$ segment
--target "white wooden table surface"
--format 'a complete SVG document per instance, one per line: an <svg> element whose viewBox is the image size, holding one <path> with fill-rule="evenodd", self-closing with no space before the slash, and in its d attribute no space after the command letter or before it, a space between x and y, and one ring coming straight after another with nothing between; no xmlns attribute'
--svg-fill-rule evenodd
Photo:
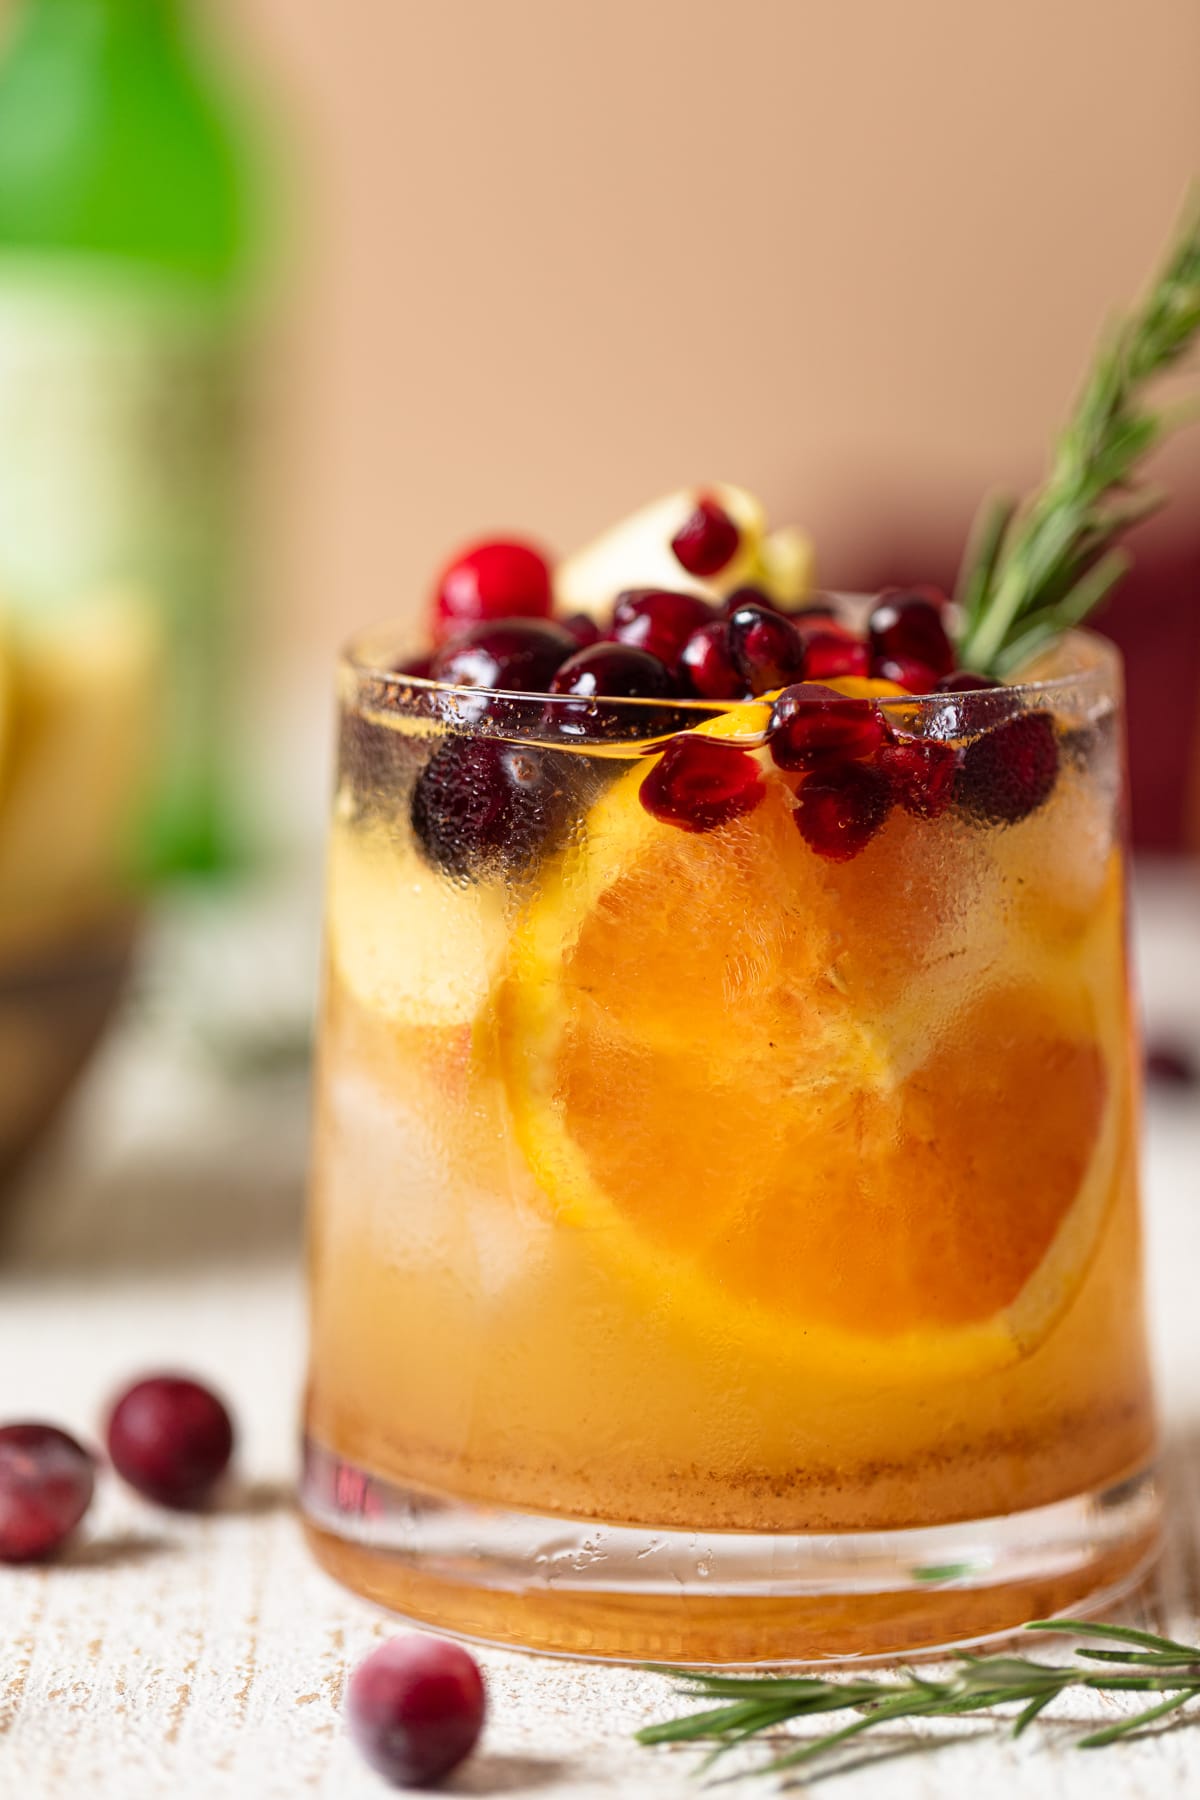
<svg viewBox="0 0 1200 1800"><path fill-rule="evenodd" d="M242 1487L227 1511L203 1520L161 1514L106 1481L82 1543L63 1563L40 1570L0 1570L0 1795L5 1800L224 1800L280 1800L304 1794L358 1800L387 1791L358 1761L340 1729L340 1702L347 1670L393 1626L383 1613L341 1591L308 1562L290 1504L303 1339L299 1241L305 1144L304 1094L297 1082L230 1079L204 1045L304 1008L303 981L313 960L309 919L275 922L248 910L178 918L158 934L153 995L107 1044L64 1135L28 1181L0 1258L0 1418L44 1415L93 1436L106 1399L124 1378L159 1365L196 1369L229 1391L240 1421ZM665 1711L667 1684L635 1671L486 1653L492 1708L483 1747L449 1787L454 1793L582 1799L693 1794L694 1752L646 1752L629 1741L634 1727ZM1152 1098L1147 1169L1153 1316L1168 1434L1173 1523L1164 1567L1130 1613L1193 1639L1200 1627L1200 1096ZM834 1792L880 1800L1008 1800L1014 1794L1085 1800L1200 1794L1200 1720L1137 1742L1086 1755L1071 1748L1067 1730L1041 1722L1016 1746L985 1725L935 1755L903 1755L838 1778ZM1142 906L1143 978L1154 1029L1174 1031L1200 1051L1200 876L1146 881Z"/></svg>

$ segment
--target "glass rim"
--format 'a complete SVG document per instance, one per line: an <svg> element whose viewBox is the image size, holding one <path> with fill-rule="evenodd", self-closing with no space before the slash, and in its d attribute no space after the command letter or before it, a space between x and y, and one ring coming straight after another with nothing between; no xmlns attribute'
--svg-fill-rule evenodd
<svg viewBox="0 0 1200 1800"><path fill-rule="evenodd" d="M411 641L411 628L393 620L362 628L343 643L338 656L339 667L361 681L382 684L386 690L460 703L465 696L523 706L536 704L554 709L598 705L611 714L623 714L631 720L667 709L706 718L732 713L747 705L770 704L759 697L743 699L661 696L586 696L459 684L405 672L394 665ZM1051 657L1054 664L1045 673L992 688L862 696L830 692L827 702L860 706L864 698L883 708L916 706L931 709L969 700L973 709L1010 708L1042 700L1051 705L1057 696L1085 689L1109 689L1120 674L1122 663L1117 645L1093 630L1075 626L1032 660L1035 668ZM392 661L385 660L380 650L387 642Z"/></svg>

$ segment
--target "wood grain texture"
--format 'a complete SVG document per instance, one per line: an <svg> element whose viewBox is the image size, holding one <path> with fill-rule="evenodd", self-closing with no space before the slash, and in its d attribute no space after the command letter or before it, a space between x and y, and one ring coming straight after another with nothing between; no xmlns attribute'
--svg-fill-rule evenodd
<svg viewBox="0 0 1200 1800"><path fill-rule="evenodd" d="M346 1671L394 1626L375 1609L336 1588L307 1559L290 1502L303 1339L299 1241L306 1131L302 1091L223 1079L156 1005L137 1007L96 1068L69 1134L31 1176L9 1225L0 1275L0 1417L48 1415L94 1440L108 1395L128 1376L154 1366L185 1366L207 1374L233 1397L240 1425L239 1483L225 1510L201 1520L161 1513L105 1480L85 1536L64 1562L42 1570L0 1570L0 1795L29 1800L282 1800L367 1800L386 1791L353 1754L339 1723ZM668 1684L641 1673L484 1652L492 1709L483 1747L448 1788L453 1793L590 1800L694 1795L694 1752L644 1752L630 1742L636 1726L668 1710ZM1161 1569L1129 1606L1130 1617L1193 1640L1200 1629L1200 1102L1152 1103L1148 1173L1152 1310L1168 1428L1171 1530ZM1110 1715L1118 1703L1102 1699L1065 1705L1015 1746L987 1724L963 1727L938 1755L907 1754L913 1738L897 1733L892 1755L838 1781L848 1800L1009 1800L1014 1793L1057 1800L1124 1800L1200 1793L1200 1722L1096 1754L1075 1751L1064 1721ZM1200 946L1193 942L1196 891L1178 882L1151 884L1143 922L1145 980L1155 1016L1184 1025L1200 1012Z"/></svg>

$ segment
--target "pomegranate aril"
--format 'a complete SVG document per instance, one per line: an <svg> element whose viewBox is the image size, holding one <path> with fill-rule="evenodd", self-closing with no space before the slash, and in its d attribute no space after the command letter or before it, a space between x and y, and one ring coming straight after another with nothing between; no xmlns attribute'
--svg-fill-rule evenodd
<svg viewBox="0 0 1200 1800"><path fill-rule="evenodd" d="M652 699L668 697L675 691L671 676L664 664L648 652L620 643L601 643L578 651L564 662L551 682L551 696L576 696L576 700L547 706L545 721L559 731L573 737L620 735L649 738L671 731L673 722L665 709L606 706L599 703L599 698Z"/></svg>
<svg viewBox="0 0 1200 1800"><path fill-rule="evenodd" d="M163 1374L143 1379L121 1394L110 1415L106 1435L108 1452L115 1470L139 1493L161 1505L182 1509L201 1507L208 1502L231 1460L235 1436L230 1415L220 1398L206 1386L186 1376Z"/></svg>
<svg viewBox="0 0 1200 1800"><path fill-rule="evenodd" d="M770 611L784 614L785 609L769 596L766 591L756 586L747 584L739 587L727 595L721 603L719 610L721 616L729 618L744 605L753 604L763 607Z"/></svg>
<svg viewBox="0 0 1200 1800"><path fill-rule="evenodd" d="M939 693L952 694L989 690L999 688L1002 684L994 679L963 670L955 670L938 680L935 691Z"/></svg>
<svg viewBox="0 0 1200 1800"><path fill-rule="evenodd" d="M800 786L794 819L801 836L815 853L830 861L848 861L860 853L885 823L892 806L891 788L886 776L874 766L857 762L849 762L809 776Z"/></svg>
<svg viewBox="0 0 1200 1800"><path fill-rule="evenodd" d="M1200 1067L1190 1051L1179 1043L1160 1042L1146 1046L1145 1068L1148 1079L1156 1085L1181 1089L1195 1088L1200 1081Z"/></svg>
<svg viewBox="0 0 1200 1800"><path fill-rule="evenodd" d="M714 609L707 601L696 595L665 590L639 589L622 592L614 607L612 635L619 641L645 650L659 658L672 673L676 672L684 645L697 627L714 616Z"/></svg>
<svg viewBox="0 0 1200 1800"><path fill-rule="evenodd" d="M61 1548L86 1513L94 1492L95 1461L88 1451L67 1433L52 1425L39 1422L19 1422L0 1427L0 1563L37 1562Z"/></svg>
<svg viewBox="0 0 1200 1800"><path fill-rule="evenodd" d="M954 651L943 624L941 607L928 597L928 592L894 591L882 596L868 619L868 638L873 661L889 658L920 664L932 670L934 679L949 673L955 666Z"/></svg>
<svg viewBox="0 0 1200 1800"><path fill-rule="evenodd" d="M772 709L768 742L774 762L787 771L814 771L843 761L869 758L884 741L885 726L875 706L864 698L847 698L816 684L790 687L776 699Z"/></svg>
<svg viewBox="0 0 1200 1800"><path fill-rule="evenodd" d="M388 1640L364 1659L352 1673L347 1689L346 1712L349 1734L365 1761L391 1784L409 1786L429 1784L447 1774L471 1752L480 1736L486 1709L486 1695L480 1670L466 1649L456 1643L413 1635Z"/></svg>
<svg viewBox="0 0 1200 1800"><path fill-rule="evenodd" d="M710 737L686 733L669 743L647 773L640 788L641 805L658 820L697 833L709 831L751 811L761 800L764 790L759 765L753 756L735 746Z"/></svg>
<svg viewBox="0 0 1200 1800"><path fill-rule="evenodd" d="M805 672L805 651L802 636L788 618L756 602L749 602L734 611L729 618L729 642L732 661L750 693L756 695L785 687L801 679Z"/></svg>
<svg viewBox="0 0 1200 1800"><path fill-rule="evenodd" d="M418 776L413 790L410 815L415 840L428 862L449 876L464 877L499 868L515 874L527 867L562 824L566 810L566 793L556 776L559 758L495 738L452 736L439 746Z"/></svg>
<svg viewBox="0 0 1200 1800"><path fill-rule="evenodd" d="M870 677L901 687L911 694L927 695L936 691L936 685L939 678L936 670L931 666L912 658L898 655L894 656L872 657L870 665Z"/></svg>
<svg viewBox="0 0 1200 1800"><path fill-rule="evenodd" d="M569 633L558 624L547 620L508 619L497 624L487 623L469 628L438 651L431 667L435 679L463 687L497 689L512 692L545 693L558 666L579 647Z"/></svg>
<svg viewBox="0 0 1200 1800"><path fill-rule="evenodd" d="M904 739L884 744L879 751L878 764L890 781L894 796L907 811L920 818L935 819L947 810L953 797L959 755L954 746L938 739Z"/></svg>
<svg viewBox="0 0 1200 1800"><path fill-rule="evenodd" d="M817 681L848 677L864 678L868 675L870 663L868 648L864 642L838 630L817 630L805 635L805 672L810 680Z"/></svg>
<svg viewBox="0 0 1200 1800"><path fill-rule="evenodd" d="M589 614L578 612L557 621L566 630L579 648L586 648L602 641L603 634L599 625Z"/></svg>
<svg viewBox="0 0 1200 1800"><path fill-rule="evenodd" d="M680 673L689 690L699 697L718 700L741 698L746 692L746 685L733 661L730 648L728 620L715 618L699 626L686 641L680 660Z"/></svg>
<svg viewBox="0 0 1200 1800"><path fill-rule="evenodd" d="M550 566L545 556L533 545L520 539L482 541L466 548L444 569L435 591L433 609L433 638L437 644L472 624L516 617L547 617L553 608Z"/></svg>
<svg viewBox="0 0 1200 1800"><path fill-rule="evenodd" d="M991 824L1012 824L1028 816L1045 802L1055 785L1059 763L1059 748L1052 715L1039 711L1013 717L984 732L965 748L956 784L956 797L965 810L978 819Z"/></svg>
<svg viewBox="0 0 1200 1800"><path fill-rule="evenodd" d="M671 540L671 548L683 568L694 577L706 578L716 575L732 561L740 546L740 534L737 526L721 506L709 497L703 495L684 524Z"/></svg>

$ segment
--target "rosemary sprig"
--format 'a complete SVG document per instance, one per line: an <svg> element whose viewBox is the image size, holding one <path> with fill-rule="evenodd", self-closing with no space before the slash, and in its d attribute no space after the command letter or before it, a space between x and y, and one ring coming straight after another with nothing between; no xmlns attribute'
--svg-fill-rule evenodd
<svg viewBox="0 0 1200 1800"><path fill-rule="evenodd" d="M986 507L968 545L956 592L963 620L959 652L964 667L1002 676L1063 630L1077 624L1103 600L1125 573L1129 558L1114 545L1124 529L1163 504L1160 494L1134 485L1139 466L1182 416L1156 410L1147 402L1147 386L1184 356L1200 331L1200 200L1191 200L1165 264L1143 304L1104 338L1067 425L1057 443L1044 485L1020 508L1006 498Z"/></svg>
<svg viewBox="0 0 1200 1800"><path fill-rule="evenodd" d="M728 1676L678 1669L660 1670L677 1678L681 1697L719 1703L642 1729L636 1735L642 1745L709 1741L713 1747L700 1766L701 1773L732 1748L792 1721L848 1712L857 1715L834 1729L795 1742L745 1772L766 1775L811 1765L809 1775L832 1772L840 1746L880 1726L917 1718L961 1718L1015 1705L1020 1708L1011 1719L1012 1736L1019 1736L1063 1691L1080 1690L1162 1696L1152 1704L1077 1739L1078 1748L1098 1748L1135 1733L1200 1698L1200 1648L1130 1628L1063 1618L1032 1623L1028 1630L1066 1632L1125 1646L1120 1649L1082 1646L1075 1655L1102 1668L1047 1664L1014 1655L960 1655L950 1675L935 1677L910 1668L888 1675L826 1679L814 1676ZM923 1741L929 1749L954 1739L937 1736Z"/></svg>

